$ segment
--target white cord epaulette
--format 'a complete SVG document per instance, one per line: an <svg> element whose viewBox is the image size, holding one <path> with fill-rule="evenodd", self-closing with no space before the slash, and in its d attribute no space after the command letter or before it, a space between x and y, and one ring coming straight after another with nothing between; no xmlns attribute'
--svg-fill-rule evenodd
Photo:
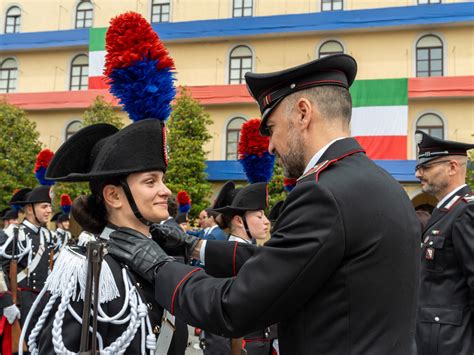
<svg viewBox="0 0 474 355"><path fill-rule="evenodd" d="M472 194L466 194L463 198L463 200L467 202L467 203L474 202L474 195Z"/></svg>
<svg viewBox="0 0 474 355"><path fill-rule="evenodd" d="M3 231L8 237L4 244L0 246L0 255L4 258L8 259L12 259L12 255L8 254L6 251L8 247L14 239L14 233L15 229L18 229L17 250L16 256L20 261L25 255L29 254L32 249L32 242L31 238L27 237L23 225L16 225L12 224ZM31 254L30 257L31 260Z"/></svg>
<svg viewBox="0 0 474 355"><path fill-rule="evenodd" d="M98 309L98 322L114 324L127 324L126 328L118 338L104 348L104 337L97 331L99 353L107 355L123 354L130 345L140 327L141 343L141 354L155 355L156 345L156 337L153 333L147 307L129 277L126 271L123 267L122 276L124 281L125 293L124 302L120 311L114 315L107 315L99 304ZM36 341L41 331L44 331L43 326L55 302L59 297L61 301L55 313L52 331L52 340L55 354L77 355L68 349L64 343L62 331L65 313L69 312L78 323L82 323L81 317L70 304L71 300L74 296L77 282L75 274L70 272L70 277L63 292L52 295L37 322L31 332L28 341L29 352L33 355L39 355L38 345ZM48 278L46 285L36 299L26 319L20 339L21 345L25 338L25 332L40 301L50 287L49 283L52 279ZM61 257L71 258L73 251L70 250ZM73 264L82 267L77 259ZM78 254L75 258L82 259L82 255ZM20 347L19 355L23 354L22 347ZM65 279L60 282L68 281Z"/></svg>
<svg viewBox="0 0 474 355"><path fill-rule="evenodd" d="M58 295L63 296L68 290L71 278L75 281L73 285L72 296L76 300L84 300L88 265L86 256L75 250L66 246L61 249L55 262L53 270L47 280L47 289L54 295ZM99 287L99 303L106 303L116 298L121 297L110 267L104 259L101 267ZM79 292L77 292L77 286L79 283Z"/></svg>

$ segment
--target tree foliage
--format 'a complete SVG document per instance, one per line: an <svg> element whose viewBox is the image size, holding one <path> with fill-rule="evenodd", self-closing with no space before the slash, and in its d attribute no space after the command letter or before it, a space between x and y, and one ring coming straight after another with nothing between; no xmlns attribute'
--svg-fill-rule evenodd
<svg viewBox="0 0 474 355"><path fill-rule="evenodd" d="M206 127L213 123L209 116L195 99L193 99L186 89L182 88L180 97L175 101L168 124L168 134L169 164L166 176L167 185L174 194L182 190L187 191L191 197L192 205L190 213L191 217L196 217L201 210L208 207L209 203L208 199L212 191L205 172L206 164L206 153L202 146L212 138Z"/></svg>
<svg viewBox="0 0 474 355"><path fill-rule="evenodd" d="M15 189L26 187L33 187L38 185L33 172L36 156L42 147L39 141L39 133L36 129L36 124L28 119L25 111L5 102L0 102L0 184L1 188L0 197L0 209L8 207L8 203Z"/></svg>
<svg viewBox="0 0 474 355"><path fill-rule="evenodd" d="M277 160L274 166L273 176L268 185L269 203L269 207L268 212L274 206L278 201L286 199L287 193L284 187L284 177L282 168Z"/></svg>
<svg viewBox="0 0 474 355"><path fill-rule="evenodd" d="M468 159L467 174L467 183L471 188L474 192L474 149L472 149L468 151L468 155L469 161Z"/></svg>
<svg viewBox="0 0 474 355"><path fill-rule="evenodd" d="M83 127L100 123L108 123L120 129L124 126L124 124L120 116L117 115L112 105L106 101L102 96L97 96L92 104L83 114L83 121L82 123ZM81 183L70 183L64 182L55 184L54 190L53 208L58 211L60 207L60 203L59 201L61 194L66 193L73 199L81 195L88 194L90 193L87 182Z"/></svg>

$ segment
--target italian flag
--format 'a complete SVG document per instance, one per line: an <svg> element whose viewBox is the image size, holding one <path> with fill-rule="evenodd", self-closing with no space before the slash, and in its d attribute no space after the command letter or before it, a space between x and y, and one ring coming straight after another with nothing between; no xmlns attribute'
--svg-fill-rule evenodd
<svg viewBox="0 0 474 355"><path fill-rule="evenodd" d="M108 28L90 28L89 31L89 79L88 83L89 89L106 89L107 85L104 79L105 79L103 72L105 65L105 57L106 53L105 48L105 34Z"/></svg>
<svg viewBox="0 0 474 355"><path fill-rule="evenodd" d="M388 159L403 160L407 159L408 109L408 79L359 80L355 81L350 90L353 103L353 111L351 125L352 134L365 149L369 157L373 159ZM107 28L91 28L90 32L89 53L89 89L107 89L103 74L105 59L105 35Z"/></svg>
<svg viewBox="0 0 474 355"><path fill-rule="evenodd" d="M353 103L353 108L351 124L351 128L352 134L365 149L369 157L373 159L382 159L407 160L408 112L408 79L404 79L358 80L352 85L350 90Z"/></svg>

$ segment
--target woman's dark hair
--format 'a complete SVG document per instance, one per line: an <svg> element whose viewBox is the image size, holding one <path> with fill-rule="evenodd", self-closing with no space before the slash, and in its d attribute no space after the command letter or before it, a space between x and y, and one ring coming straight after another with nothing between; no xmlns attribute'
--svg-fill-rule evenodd
<svg viewBox="0 0 474 355"><path fill-rule="evenodd" d="M91 191L91 195L82 195L76 198L73 202L71 212L74 218L85 231L95 234L100 234L107 224L107 211L104 204L102 192L104 187L107 185L111 185L120 186L120 180L126 177L113 177L107 179L90 181L89 186Z"/></svg>
<svg viewBox="0 0 474 355"><path fill-rule="evenodd" d="M215 216L214 219L219 228L224 229L222 230L230 229L231 225L231 222L234 216L238 215L242 217L245 213L247 211L243 211L239 213L234 213L230 215L218 214L216 218Z"/></svg>

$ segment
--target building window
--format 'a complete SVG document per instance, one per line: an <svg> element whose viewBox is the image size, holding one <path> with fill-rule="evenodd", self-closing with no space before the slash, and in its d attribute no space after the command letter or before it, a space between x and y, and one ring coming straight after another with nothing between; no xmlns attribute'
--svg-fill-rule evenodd
<svg viewBox="0 0 474 355"><path fill-rule="evenodd" d="M17 6L13 6L8 9L6 13L5 24L5 33L17 33L20 31L21 9Z"/></svg>
<svg viewBox="0 0 474 355"><path fill-rule="evenodd" d="M233 17L249 17L253 15L253 0L233 0Z"/></svg>
<svg viewBox="0 0 474 355"><path fill-rule="evenodd" d="M322 0L321 3L321 11L330 11L343 10L343 0Z"/></svg>
<svg viewBox="0 0 474 355"><path fill-rule="evenodd" d="M71 64L70 77L70 90L72 91L83 90L87 90L88 86L88 58L85 54L81 54L76 56L73 60Z"/></svg>
<svg viewBox="0 0 474 355"><path fill-rule="evenodd" d="M325 56L336 54L340 54L344 53L344 50L342 44L334 40L330 40L325 42L320 46L318 56L320 58L327 57Z"/></svg>
<svg viewBox="0 0 474 355"><path fill-rule="evenodd" d="M427 4L437 4L441 3L441 0L418 0L418 4L420 5Z"/></svg>
<svg viewBox="0 0 474 355"><path fill-rule="evenodd" d="M93 17L93 6L91 2L89 1L81 1L77 6L76 11L76 15L75 28L88 28L92 27Z"/></svg>
<svg viewBox="0 0 474 355"><path fill-rule="evenodd" d="M443 121L440 116L432 113L428 113L421 116L418 120L416 125L416 129L424 132L428 134L437 138L444 139L444 125Z"/></svg>
<svg viewBox="0 0 474 355"><path fill-rule="evenodd" d="M244 77L245 73L252 70L252 52L250 48L246 46L237 46L230 52L229 63L229 84L240 84L244 82Z"/></svg>
<svg viewBox="0 0 474 355"><path fill-rule="evenodd" d="M75 120L67 124L65 132L65 140L67 140L80 130L82 127L82 122L78 120Z"/></svg>
<svg viewBox="0 0 474 355"><path fill-rule="evenodd" d="M227 125L226 132L226 160L237 160L238 156L238 152L237 151L241 128L246 121L243 117L236 117L231 119Z"/></svg>
<svg viewBox="0 0 474 355"><path fill-rule="evenodd" d="M16 86L17 74L18 70L16 60L12 58L8 58L0 63L0 93L8 93L16 91Z"/></svg>
<svg viewBox="0 0 474 355"><path fill-rule="evenodd" d="M165 22L169 22L170 20L170 2L166 0L153 0L152 5L151 22L154 23Z"/></svg>
<svg viewBox="0 0 474 355"><path fill-rule="evenodd" d="M426 35L419 39L416 45L416 76L420 77L443 76L443 43L439 37L432 35Z"/></svg>

